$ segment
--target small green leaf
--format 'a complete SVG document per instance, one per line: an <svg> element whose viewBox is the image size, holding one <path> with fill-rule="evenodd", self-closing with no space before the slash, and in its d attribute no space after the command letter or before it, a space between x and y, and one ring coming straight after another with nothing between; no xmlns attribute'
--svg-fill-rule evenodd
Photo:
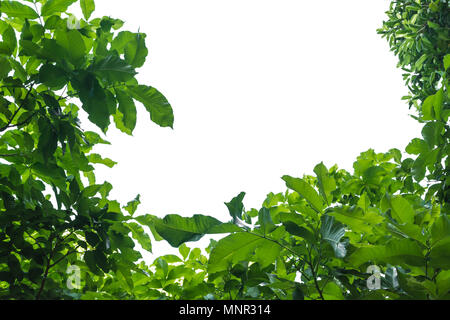
<svg viewBox="0 0 450 320"><path fill-rule="evenodd" d="M450 66L450 54L446 54L448 55L445 55L443 60L444 64L444 69L447 70Z"/></svg>
<svg viewBox="0 0 450 320"><path fill-rule="evenodd" d="M88 20L95 9L95 4L94 0L81 0L80 2L80 6L84 17L85 17L86 20Z"/></svg>
<svg viewBox="0 0 450 320"><path fill-rule="evenodd" d="M124 209L132 216L135 212L136 211L138 206L141 202L140 201L140 195L138 194L134 199L128 202L126 206L124 206Z"/></svg>
<svg viewBox="0 0 450 320"><path fill-rule="evenodd" d="M224 202L227 207L230 215L233 219L236 218L242 219L242 214L244 209L243 200L244 196L245 198L245 192L241 192L229 202Z"/></svg>
<svg viewBox="0 0 450 320"><path fill-rule="evenodd" d="M330 205L332 201L332 197L331 192L335 190L336 188L336 183L333 177L331 177L326 166L322 163L319 164L314 167L314 172L315 172L317 176L319 189L320 193L324 199L327 204Z"/></svg>
<svg viewBox="0 0 450 320"><path fill-rule="evenodd" d="M307 201L317 212L321 212L323 209L323 202L321 198L313 187L312 187L302 179L298 178L294 178L286 175L281 178L285 181L288 188L294 190L307 200Z"/></svg>

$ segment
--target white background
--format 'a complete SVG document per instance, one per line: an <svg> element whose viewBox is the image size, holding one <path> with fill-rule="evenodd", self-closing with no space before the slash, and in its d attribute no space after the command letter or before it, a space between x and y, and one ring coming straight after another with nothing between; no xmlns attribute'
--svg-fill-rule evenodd
<svg viewBox="0 0 450 320"><path fill-rule="evenodd" d="M125 21L124 30L146 32L149 52L146 64L139 70L139 82L156 87L168 98L174 110L175 119L174 130L159 127L150 121L148 113L139 104L137 125L132 138L111 127L106 136L113 146L98 146L94 151L119 162L112 170L99 165L96 173L98 181L108 180L114 187L110 197L124 204L140 193L142 202L137 214L149 213L159 216L175 213L185 216L207 214L226 222L230 218L224 203L242 191L247 193L244 201L246 209L259 208L268 192L285 192L285 186L280 178L284 174L300 177L304 174L311 174L315 165L322 160L328 168L336 163L342 168L352 171L352 164L360 152L373 148L378 152L385 152L394 147L403 150L410 140L420 134L419 124L409 116L408 105L399 99L408 93L396 64L397 59L389 49L387 41L375 32L387 18L384 13L388 8L390 0L303 1L299 0L132 0L124 1L96 0L97 8L92 17L111 16ZM155 257L172 251L165 242L153 242ZM92 129L85 120L82 127Z"/></svg>

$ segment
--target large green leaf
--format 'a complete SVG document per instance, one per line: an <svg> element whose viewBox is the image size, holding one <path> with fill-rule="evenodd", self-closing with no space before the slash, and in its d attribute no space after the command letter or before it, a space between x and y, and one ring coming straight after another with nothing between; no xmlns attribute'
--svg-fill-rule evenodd
<svg viewBox="0 0 450 320"><path fill-rule="evenodd" d="M70 5L77 1L78 0L48 0L42 7L41 11L41 15L45 17L57 13L61 12L65 12Z"/></svg>
<svg viewBox="0 0 450 320"><path fill-rule="evenodd" d="M86 20L88 20L95 9L95 4L94 0L80 0L80 5L83 15Z"/></svg>
<svg viewBox="0 0 450 320"><path fill-rule="evenodd" d="M446 238L450 238L450 220L447 215L443 214L443 215L439 216L434 222L431 228L431 246L435 245L440 241Z"/></svg>
<svg viewBox="0 0 450 320"><path fill-rule="evenodd" d="M355 266L358 267L363 264L368 263L389 263L393 265L419 266L423 266L425 262L425 258L422 252L422 249L417 242L411 239L406 239L400 240L394 239L386 245L381 245L365 246L357 249L349 258L349 262Z"/></svg>
<svg viewBox="0 0 450 320"><path fill-rule="evenodd" d="M97 61L96 61L90 66L89 70L96 74L96 75L110 83L119 82L125 82L133 78L136 73L133 67L120 58L114 55L109 55Z"/></svg>
<svg viewBox="0 0 450 320"><path fill-rule="evenodd" d="M172 108L166 98L158 91L155 88L143 85L136 85L132 86L127 86L128 90L132 97L142 103L150 114L151 120L162 127L169 127L173 128L174 117Z"/></svg>
<svg viewBox="0 0 450 320"><path fill-rule="evenodd" d="M1 1L0 6L0 11L6 14L10 17L14 17L26 19L35 19L39 17L35 10L30 7L23 4L17 1Z"/></svg>
<svg viewBox="0 0 450 320"><path fill-rule="evenodd" d="M149 215L136 217L135 219L142 224L151 225L154 227L157 233L174 247L178 247L182 244L189 241L196 241L202 238L206 234L226 233L230 232L241 231L239 228L232 224L224 224L215 218L209 216L199 215L195 215L191 217L184 217L174 214L169 214L162 219Z"/></svg>
<svg viewBox="0 0 450 320"><path fill-rule="evenodd" d="M302 179L298 178L294 178L290 176L286 175L281 178L286 182L287 187L295 191L305 198L312 207L319 212L321 212L323 208L323 202L321 198L313 187L312 187L306 182Z"/></svg>
<svg viewBox="0 0 450 320"><path fill-rule="evenodd" d="M56 42L60 47L64 48L71 63L76 66L80 66L86 58L86 46L81 34L78 30L65 30L59 29L55 31L55 36Z"/></svg>
<svg viewBox="0 0 450 320"><path fill-rule="evenodd" d="M263 238L246 232L234 233L218 241L218 242L210 254L210 258L208 264L208 272L213 273L227 269L230 263L236 263L243 260L247 260L254 252L256 248L269 241Z"/></svg>
<svg viewBox="0 0 450 320"><path fill-rule="evenodd" d="M401 223L414 223L415 212L413 208L410 203L406 199L401 196L395 196L390 199L390 201L392 212L393 217L396 219Z"/></svg>
<svg viewBox="0 0 450 320"><path fill-rule="evenodd" d="M430 265L435 268L448 269L450 269L450 237L447 237L437 243L432 249L429 258L430 256Z"/></svg>

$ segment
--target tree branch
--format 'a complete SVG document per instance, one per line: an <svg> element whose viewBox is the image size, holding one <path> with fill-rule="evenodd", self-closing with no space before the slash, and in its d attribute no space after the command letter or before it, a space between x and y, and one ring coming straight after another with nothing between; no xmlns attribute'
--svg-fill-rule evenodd
<svg viewBox="0 0 450 320"><path fill-rule="evenodd" d="M30 86L24 99L18 108L11 117L6 125L0 128L0 132L2 132L11 127L11 124L14 119L20 110L22 109L26 102L33 88L34 87ZM14 125L12 126L17 126L18 124Z"/></svg>

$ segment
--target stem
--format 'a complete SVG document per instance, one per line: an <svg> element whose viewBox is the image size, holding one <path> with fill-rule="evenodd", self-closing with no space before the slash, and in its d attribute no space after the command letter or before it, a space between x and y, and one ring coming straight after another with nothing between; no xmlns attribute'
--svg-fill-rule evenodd
<svg viewBox="0 0 450 320"><path fill-rule="evenodd" d="M6 125L0 128L0 132L2 132L11 127L11 124L14 119L18 113L22 108L25 104L33 88L31 85L24 99L21 104L11 117Z"/></svg>
<svg viewBox="0 0 450 320"><path fill-rule="evenodd" d="M78 245L74 250L70 251L69 251L62 257L56 261L52 264L49 266L52 267L54 266L70 255L77 252L77 250L79 247Z"/></svg>
<svg viewBox="0 0 450 320"><path fill-rule="evenodd" d="M39 290L36 296L36 300L39 300L44 288L46 280L47 279L50 268L52 267L51 262L52 259L54 254L54 250L53 248L49 258L47 262L47 266L45 271L44 274ZM56 249L56 244L55 247Z"/></svg>
<svg viewBox="0 0 450 320"><path fill-rule="evenodd" d="M309 258L309 261L308 262L311 268L312 273L315 287L318 292L321 299L324 300L325 300L323 296L322 292L319 286L317 279L317 275L315 269L315 268L312 263L312 258L310 249L307 247L308 254Z"/></svg>

